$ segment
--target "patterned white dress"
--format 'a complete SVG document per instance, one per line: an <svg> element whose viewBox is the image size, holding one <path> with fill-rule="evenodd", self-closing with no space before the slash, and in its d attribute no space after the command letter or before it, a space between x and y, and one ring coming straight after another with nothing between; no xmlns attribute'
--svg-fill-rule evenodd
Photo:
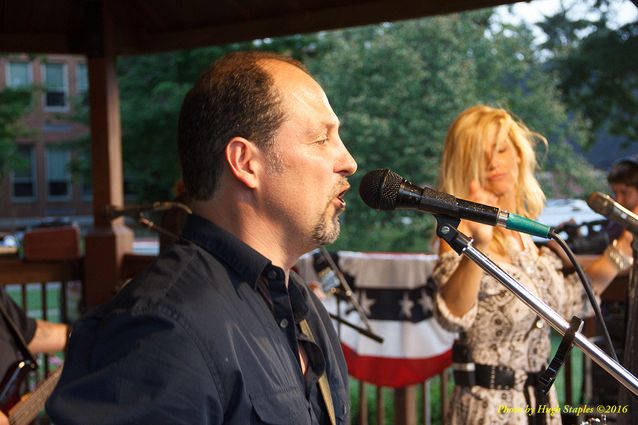
<svg viewBox="0 0 638 425"><path fill-rule="evenodd" d="M434 313L441 326L451 331L464 331L473 361L480 364L502 366L515 370L516 388L509 390L488 389L478 386L469 387L455 386L445 424L528 424L527 404L524 391L526 372L539 372L549 360L550 353L549 326L537 318L536 314L503 285L485 272L481 279L477 304L461 318L450 313L443 299L437 292ZM574 315L583 318L590 313L588 299L575 273L565 277L561 272L562 264L557 255L547 248L537 251L530 237L524 236L525 250L510 250L511 264L497 261L497 265L568 320ZM452 251L441 255L433 273L434 280L440 285L447 281L458 265L461 257ZM560 412L547 416L547 424L561 424ZM552 408L560 410L553 387L548 401Z"/></svg>

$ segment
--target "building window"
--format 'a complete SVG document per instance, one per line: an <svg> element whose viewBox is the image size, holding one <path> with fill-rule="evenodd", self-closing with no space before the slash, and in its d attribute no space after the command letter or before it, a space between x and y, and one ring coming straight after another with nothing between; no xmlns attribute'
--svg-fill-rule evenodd
<svg viewBox="0 0 638 425"><path fill-rule="evenodd" d="M11 61L6 63L5 69L6 81L6 86L13 88L21 88L30 87L32 84L32 68L30 62Z"/></svg>
<svg viewBox="0 0 638 425"><path fill-rule="evenodd" d="M20 159L18 167L12 171L11 176L12 201L19 202L34 202L36 197L35 180L36 171L35 162L35 152L33 146L29 145L19 145L17 149Z"/></svg>
<svg viewBox="0 0 638 425"><path fill-rule="evenodd" d="M70 160L70 152L66 149L55 147L49 147L47 150L47 166L46 170L48 198L51 200L69 200L71 193L71 178L69 170Z"/></svg>
<svg viewBox="0 0 638 425"><path fill-rule="evenodd" d="M44 102L45 110L55 110L59 111L68 109L68 90L66 66L65 64L57 63L48 63L42 65L42 73L43 83L46 91L44 97Z"/></svg>
<svg viewBox="0 0 638 425"><path fill-rule="evenodd" d="M78 100L80 105L84 106L88 106L88 77L87 64L81 63L76 66L76 88Z"/></svg>

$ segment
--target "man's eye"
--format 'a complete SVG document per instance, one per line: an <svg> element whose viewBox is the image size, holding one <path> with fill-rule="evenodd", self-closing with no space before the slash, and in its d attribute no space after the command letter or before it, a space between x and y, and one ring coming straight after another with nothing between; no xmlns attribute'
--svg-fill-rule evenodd
<svg viewBox="0 0 638 425"><path fill-rule="evenodd" d="M323 145L327 143L329 139L327 138L322 138L324 139L320 139L315 142L316 144Z"/></svg>

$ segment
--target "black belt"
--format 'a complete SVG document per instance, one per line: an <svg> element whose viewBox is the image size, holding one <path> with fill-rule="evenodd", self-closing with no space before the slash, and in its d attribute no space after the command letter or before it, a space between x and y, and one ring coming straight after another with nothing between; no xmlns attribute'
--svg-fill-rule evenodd
<svg viewBox="0 0 638 425"><path fill-rule="evenodd" d="M472 363L457 363L453 365L455 383L461 386L470 387L475 385L490 389L503 390L507 390L514 389L516 382L514 370L509 367L488 365ZM523 392L528 406L532 405L530 397L529 386L534 390L537 404L546 404L547 400L544 396L535 391L538 387L538 382L542 372L536 372L534 373L527 373L527 377L524 385ZM533 415L528 418L530 424L545 424L545 414L542 415Z"/></svg>
<svg viewBox="0 0 638 425"><path fill-rule="evenodd" d="M458 339L453 346L452 353L454 378L456 385L467 387L480 386L488 389L505 390L514 389L516 382L515 370L504 366L498 366L479 364L472 361L471 353L467 345ZM536 400L536 406L541 405L546 405L548 401L546 394L541 390L540 379L543 372L526 372L527 376L522 391L528 406L532 406L530 394L533 392ZM529 424L546 424L546 414L534 414L528 417Z"/></svg>
<svg viewBox="0 0 638 425"><path fill-rule="evenodd" d="M512 369L504 367L487 365L472 363L465 363L460 365L454 364L454 378L457 385L470 387L476 385L490 389L497 389L504 390L513 388L515 383L515 375Z"/></svg>
<svg viewBox="0 0 638 425"><path fill-rule="evenodd" d="M506 390L513 389L516 383L515 372L513 369L503 366L487 365L473 362L470 350L468 346L460 340L456 340L453 345L452 351L452 355L454 378L457 385L469 387L476 385L490 389ZM535 386L541 373L527 373L527 378L524 386Z"/></svg>
<svg viewBox="0 0 638 425"><path fill-rule="evenodd" d="M459 365L454 364L454 378L457 385L466 386L472 386L476 385L490 389L508 390L515 388L515 371L509 367L488 365L473 363L467 363ZM527 377L524 386L536 386L541 373L527 373Z"/></svg>

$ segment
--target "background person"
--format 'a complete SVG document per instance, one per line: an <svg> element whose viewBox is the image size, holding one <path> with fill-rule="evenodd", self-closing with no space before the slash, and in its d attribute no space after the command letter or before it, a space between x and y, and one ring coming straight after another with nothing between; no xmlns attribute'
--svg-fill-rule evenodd
<svg viewBox="0 0 638 425"><path fill-rule="evenodd" d="M627 333L629 321L634 320L629 315L629 274L625 273L614 282L615 288L604 297L601 304L601 310L615 350L621 363L626 367L630 367L625 359L625 355L631 356L625 347L631 344L630 337ZM620 159L613 164L607 175L607 180L616 201L623 206L634 213L638 214L638 154ZM591 396L594 401L600 404L615 404L619 403L618 392L618 383L606 372L596 364L592 364L591 373ZM623 226L613 220L609 220L607 224L601 231L608 242L607 249L614 249L613 245L610 248L609 243L613 244L620 236L623 231ZM602 331L597 328L597 335L602 335ZM624 416L619 419L632 420Z"/></svg>
<svg viewBox="0 0 638 425"><path fill-rule="evenodd" d="M613 165L607 175L607 181L614 195L614 199L623 206L634 213L638 214L638 155L633 156L621 159ZM609 236L610 241L617 239L622 233L623 229L621 225L612 220L610 220L606 230Z"/></svg>
<svg viewBox="0 0 638 425"><path fill-rule="evenodd" d="M566 240L576 254L600 254L606 249L608 245L621 236L624 229L620 224L613 220L608 220L600 227L601 220L579 223L572 219L557 226L557 232L565 231L567 235ZM620 159L614 163L607 174L607 181L616 201L632 212L638 213L638 155ZM587 231L583 231L586 225Z"/></svg>
<svg viewBox="0 0 638 425"><path fill-rule="evenodd" d="M234 424L241 425L271 423L328 424L331 410L338 424L349 424L346 365L335 330L322 304L291 269L302 254L339 237L339 214L345 210L344 194L349 187L347 177L356 171L356 163L338 136L339 122L322 89L299 62L269 53L241 52L223 57L201 76L183 102L179 122L178 145L183 177L193 213L187 217L181 238L142 275L129 283L111 302L84 318L74 329L64 372L46 408L55 424ZM327 397L319 385L322 381L330 391Z"/></svg>
<svg viewBox="0 0 638 425"><path fill-rule="evenodd" d="M446 424L527 424L530 417L516 409L534 405L534 386L539 373L543 371L550 353L549 328L536 314L503 285L487 274L465 256L459 256L445 243L440 243L439 261L432 275L439 286L435 299L435 316L446 329L461 333L453 351L454 363L474 364L475 372L455 373L456 383ZM493 206L532 219L536 218L543 207L544 195L534 175L535 166L534 141L546 142L542 136L530 130L504 110L478 104L462 112L451 125L446 138L439 178L440 189L458 197ZM561 273L562 263L549 248L538 249L528 235L463 220L458 229L473 239L473 246L485 253L500 267L564 317L578 316L582 318L589 312L588 301L576 274L564 278ZM596 294L600 294L618 272L618 267L606 254L593 261L587 270ZM630 236L625 233L619 243L623 255L628 255ZM561 423L560 414L545 417L548 423ZM549 402L552 407L558 407L555 392L552 388ZM513 412L499 410L500 405L512 408Z"/></svg>
<svg viewBox="0 0 638 425"><path fill-rule="evenodd" d="M31 318L27 316L23 309L16 304L3 287L0 287L0 304L22 338L27 345L28 350L33 354L42 353L53 353L63 351L67 342L68 329L67 325ZM7 373L15 362L23 358L15 339L4 316L0 314L0 377L5 377ZM0 425L9 424L6 416L0 411Z"/></svg>

